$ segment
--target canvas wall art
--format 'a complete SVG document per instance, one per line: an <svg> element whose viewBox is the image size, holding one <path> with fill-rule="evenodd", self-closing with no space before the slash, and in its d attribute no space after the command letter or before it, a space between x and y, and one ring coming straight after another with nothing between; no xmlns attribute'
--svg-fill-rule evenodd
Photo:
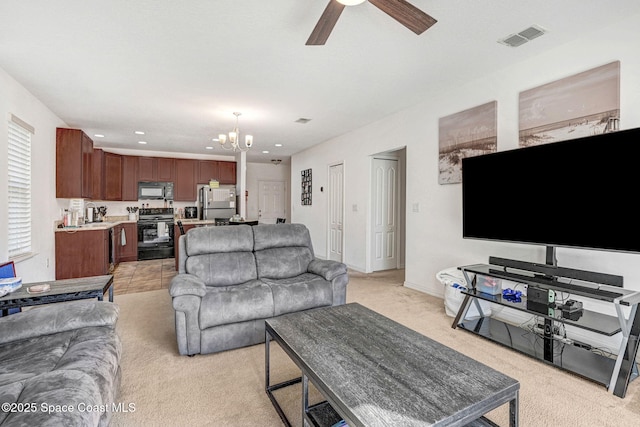
<svg viewBox="0 0 640 427"><path fill-rule="evenodd" d="M620 62L617 61L519 93L519 146L524 147L593 135L618 130L620 113Z"/></svg>
<svg viewBox="0 0 640 427"><path fill-rule="evenodd" d="M497 102L493 101L488 103L444 117L439 119L439 184L461 183L462 179L462 159L468 157L490 153L497 151Z"/></svg>
<svg viewBox="0 0 640 427"><path fill-rule="evenodd" d="M301 205L312 205L312 169L306 169L301 172L301 184L302 188L301 197Z"/></svg>

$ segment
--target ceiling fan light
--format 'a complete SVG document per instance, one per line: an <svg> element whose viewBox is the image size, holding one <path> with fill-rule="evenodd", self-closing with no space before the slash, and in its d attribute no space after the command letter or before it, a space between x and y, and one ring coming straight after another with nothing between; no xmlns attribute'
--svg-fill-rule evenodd
<svg viewBox="0 0 640 427"><path fill-rule="evenodd" d="M340 3L346 6L350 6L357 5L362 3L367 0L336 0Z"/></svg>

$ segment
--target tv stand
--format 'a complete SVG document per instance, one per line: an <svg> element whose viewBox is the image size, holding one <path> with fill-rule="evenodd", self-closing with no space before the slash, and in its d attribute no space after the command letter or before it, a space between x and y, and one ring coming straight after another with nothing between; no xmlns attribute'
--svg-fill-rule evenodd
<svg viewBox="0 0 640 427"><path fill-rule="evenodd" d="M640 300L640 292L621 289L621 277L561 268L556 266L525 263L508 267L489 263L459 267L470 286L469 291L462 291L464 299L452 325L454 329L458 327L547 363L558 368L566 370L605 386L608 391L621 398L625 396L629 382L639 376L636 358L640 341L640 313L637 313ZM617 317L583 309L580 316L563 316L562 310L554 305L549 306L550 310L533 311L524 296L518 303L503 297L502 294L494 295L479 292L470 278L470 274L496 278L536 287L607 302L614 304ZM622 334L622 340L617 356L613 358L592 351L589 345L555 336L554 329L562 324L569 325L607 336ZM485 315L478 300L483 300L540 317L544 329L538 334L522 327L513 325ZM603 280L599 283L591 283L577 286L563 279L564 275L574 273L585 279L585 272L589 280ZM472 320L465 320L467 311L473 302L482 317ZM629 317L625 316L622 306L629 306ZM501 263L501 259L491 257L490 262ZM545 273L544 269L553 269L554 274Z"/></svg>

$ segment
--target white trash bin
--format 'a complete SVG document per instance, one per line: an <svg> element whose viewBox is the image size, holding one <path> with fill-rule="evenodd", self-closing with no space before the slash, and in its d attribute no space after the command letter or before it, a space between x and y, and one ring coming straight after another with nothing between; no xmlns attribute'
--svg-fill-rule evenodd
<svg viewBox="0 0 640 427"><path fill-rule="evenodd" d="M468 285L462 272L458 268L453 267L441 271L436 274L436 278L444 285L444 297L445 313L452 318L456 316L464 299L464 295L460 292L467 289ZM470 306L465 319L469 320L481 317L474 303L473 302ZM478 300L485 316L491 316L491 305L488 301Z"/></svg>

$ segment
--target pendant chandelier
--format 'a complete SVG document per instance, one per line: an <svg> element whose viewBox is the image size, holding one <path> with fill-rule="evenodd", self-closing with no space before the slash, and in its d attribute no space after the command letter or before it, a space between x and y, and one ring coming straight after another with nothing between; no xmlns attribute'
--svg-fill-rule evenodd
<svg viewBox="0 0 640 427"><path fill-rule="evenodd" d="M232 113L236 116L236 124L234 128L228 135L222 134L218 135L220 145L223 149L237 151L248 151L251 147L253 143L253 135L245 135L244 147L240 146L240 133L238 123L238 119L241 114L240 112L236 112ZM228 139L229 144L226 143Z"/></svg>

